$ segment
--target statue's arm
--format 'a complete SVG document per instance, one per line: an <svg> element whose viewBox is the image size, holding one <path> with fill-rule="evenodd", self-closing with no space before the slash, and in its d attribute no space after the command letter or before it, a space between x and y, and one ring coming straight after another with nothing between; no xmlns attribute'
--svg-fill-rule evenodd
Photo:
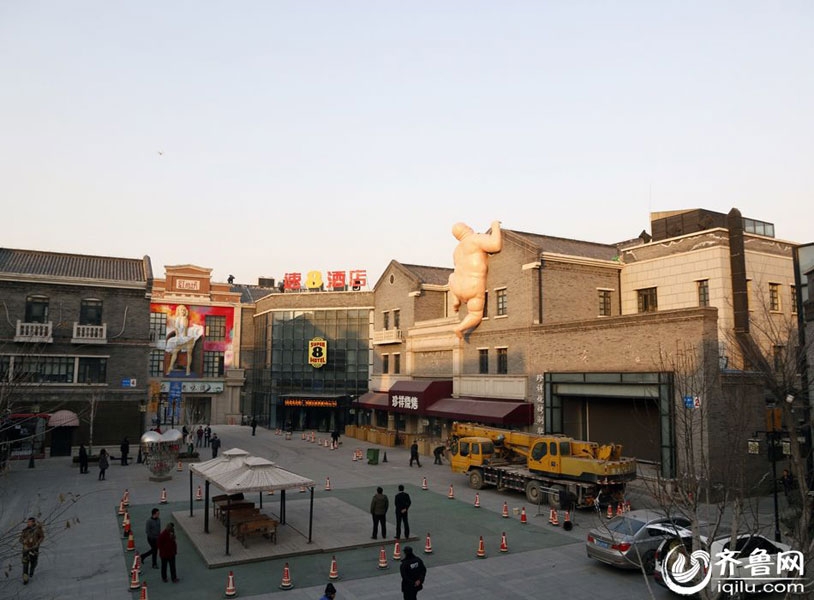
<svg viewBox="0 0 814 600"><path fill-rule="evenodd" d="M502 235L500 227L500 221L493 221L491 228L491 232L488 234L482 234L478 236L481 249L489 253L496 253L501 251L502 247Z"/></svg>

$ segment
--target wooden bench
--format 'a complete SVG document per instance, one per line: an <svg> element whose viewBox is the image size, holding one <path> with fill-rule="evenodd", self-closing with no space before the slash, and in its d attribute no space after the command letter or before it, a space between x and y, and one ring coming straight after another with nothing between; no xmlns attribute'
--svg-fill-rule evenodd
<svg viewBox="0 0 814 600"><path fill-rule="evenodd" d="M224 501L215 503L214 515L224 522L227 512L251 508L254 508L254 503L249 501L233 501L228 504Z"/></svg>
<svg viewBox="0 0 814 600"><path fill-rule="evenodd" d="M255 534L260 534L272 541L276 544L276 532L278 521L264 515L259 515L255 518L248 519L240 523L237 529L236 537L240 540L244 547L247 547L247 536Z"/></svg>

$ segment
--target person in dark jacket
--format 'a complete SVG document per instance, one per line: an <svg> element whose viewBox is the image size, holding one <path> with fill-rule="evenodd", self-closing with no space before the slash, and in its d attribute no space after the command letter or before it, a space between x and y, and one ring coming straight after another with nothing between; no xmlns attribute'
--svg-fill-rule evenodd
<svg viewBox="0 0 814 600"><path fill-rule="evenodd" d="M443 465L442 458L444 454L445 450L445 445L439 445L433 450L434 458L434 464Z"/></svg>
<svg viewBox="0 0 814 600"><path fill-rule="evenodd" d="M412 547L404 546L404 558L401 563L400 568L400 573L402 578L401 587L404 600L416 600L418 591L422 589L426 574L426 568L422 560L414 554Z"/></svg>
<svg viewBox="0 0 814 600"><path fill-rule="evenodd" d="M256 430L258 423L256 417L253 417L251 421L252 435L253 436L257 435L256 434Z"/></svg>
<svg viewBox="0 0 814 600"><path fill-rule="evenodd" d="M161 532L160 512L158 508L152 508L151 517L147 520L145 530L148 543L150 547L150 551L141 554L142 563L146 565L146 558L152 555L152 568L157 569L158 549L158 542Z"/></svg>
<svg viewBox="0 0 814 600"><path fill-rule="evenodd" d="M79 461L80 474L88 474L88 454L84 444L80 444L78 455Z"/></svg>
<svg viewBox="0 0 814 600"><path fill-rule="evenodd" d="M102 449L99 454L98 465L100 470L98 480L105 480L105 473L109 466L109 460L107 451L104 449Z"/></svg>
<svg viewBox="0 0 814 600"><path fill-rule="evenodd" d="M334 600L336 593L336 589L332 583L328 583L326 586L325 591L323 595L319 600Z"/></svg>
<svg viewBox="0 0 814 600"><path fill-rule="evenodd" d="M373 531L371 539L377 539L378 524L381 523L381 534L383 539L386 538L386 514L389 507L389 500L387 496L383 494L383 489L378 486L377 492L373 497L371 502L370 511L373 521Z"/></svg>
<svg viewBox="0 0 814 600"><path fill-rule="evenodd" d="M409 466L412 467L414 460L417 464L420 469L421 465L419 459L418 446L417 442L414 441L410 448L410 461Z"/></svg>
<svg viewBox="0 0 814 600"><path fill-rule="evenodd" d="M216 458L222 441L218 438L217 434L214 434L210 442L212 453L212 458Z"/></svg>
<svg viewBox="0 0 814 600"><path fill-rule="evenodd" d="M169 564L172 582L176 584L179 580L177 576L176 567L177 544L174 527L174 523L169 523L161 533L158 540L158 549L161 560L161 572L163 581L167 583L167 567Z"/></svg>
<svg viewBox="0 0 814 600"><path fill-rule="evenodd" d="M207 424L204 430L204 446L207 447L209 446L212 433L212 432L211 428L209 424Z"/></svg>
<svg viewBox="0 0 814 600"><path fill-rule="evenodd" d="M409 538L409 532L408 511L411 504L410 496L404 490L404 485L399 485L398 487L399 493L397 493L394 499L395 500L396 522L396 539L400 538L402 523L404 527L405 538Z"/></svg>
<svg viewBox="0 0 814 600"><path fill-rule="evenodd" d="M126 436L120 444L121 458L121 466L128 466L129 442Z"/></svg>
<svg viewBox="0 0 814 600"><path fill-rule="evenodd" d="M42 525L33 517L29 517L26 526L21 533L19 540L22 546L23 581L24 585L28 583L30 577L33 577L38 560L39 548L44 539L44 531Z"/></svg>
<svg viewBox="0 0 814 600"><path fill-rule="evenodd" d="M203 427L199 425L199 426L196 432L197 442L197 447L201 447L202 446L204 433Z"/></svg>

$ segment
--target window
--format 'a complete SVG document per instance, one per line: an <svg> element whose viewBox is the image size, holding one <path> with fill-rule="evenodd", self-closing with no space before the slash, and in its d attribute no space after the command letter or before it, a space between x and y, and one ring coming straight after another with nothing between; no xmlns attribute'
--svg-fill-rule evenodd
<svg viewBox="0 0 814 600"><path fill-rule="evenodd" d="M508 363L507 348L497 348L497 374L508 374Z"/></svg>
<svg viewBox="0 0 814 600"><path fill-rule="evenodd" d="M221 377L224 373L224 352L209 351L205 351L203 358L203 377Z"/></svg>
<svg viewBox="0 0 814 600"><path fill-rule="evenodd" d="M155 342L166 339L166 327L167 317L165 313L159 312L151 312L150 317L150 341Z"/></svg>
<svg viewBox="0 0 814 600"><path fill-rule="evenodd" d="M208 341L222 341L226 340L226 317L224 316L209 315L205 317L205 336Z"/></svg>
<svg viewBox="0 0 814 600"><path fill-rule="evenodd" d="M480 455L480 445L476 443L473 443L471 449L472 447L472 455Z"/></svg>
<svg viewBox="0 0 814 600"><path fill-rule="evenodd" d="M781 312L780 288L780 284L774 283L769 283L769 294L770 310L773 312Z"/></svg>
<svg viewBox="0 0 814 600"><path fill-rule="evenodd" d="M504 287L504 289L496 290L497 304L497 316L502 316L507 314L507 291Z"/></svg>
<svg viewBox="0 0 814 600"><path fill-rule="evenodd" d="M638 302L638 313L649 312L653 312L657 311L657 288L653 287L644 289L637 290Z"/></svg>
<svg viewBox="0 0 814 600"><path fill-rule="evenodd" d="M488 349L478 349L479 367L479 374L488 374L489 370L489 358Z"/></svg>
<svg viewBox="0 0 814 600"><path fill-rule="evenodd" d="M792 314L797 314L797 289L795 285L790 285L791 297L791 310Z"/></svg>
<svg viewBox="0 0 814 600"><path fill-rule="evenodd" d="M75 357L43 356L16 356L14 362L14 378L20 383L74 383L74 377Z"/></svg>
<svg viewBox="0 0 814 600"><path fill-rule="evenodd" d="M149 377L161 377L164 373L164 361L165 351L158 349L160 350L151 350L150 354L149 371Z"/></svg>
<svg viewBox="0 0 814 600"><path fill-rule="evenodd" d="M557 456L557 450L558 446L557 443L553 441L549 443L549 454L552 456Z"/></svg>
<svg viewBox="0 0 814 600"><path fill-rule="evenodd" d="M78 383L106 383L106 358L79 358Z"/></svg>
<svg viewBox="0 0 814 600"><path fill-rule="evenodd" d="M383 315L383 329L388 330L389 328L389 312L384 310Z"/></svg>
<svg viewBox="0 0 814 600"><path fill-rule="evenodd" d="M80 317L79 321L80 325L91 325L98 326L102 325L102 301L97 299L83 299L81 302L80 313Z"/></svg>
<svg viewBox="0 0 814 600"><path fill-rule="evenodd" d="M598 290L599 302L599 316L611 316L611 294L610 290Z"/></svg>
<svg viewBox="0 0 814 600"><path fill-rule="evenodd" d="M386 375L389 371L389 355L387 354L383 354L382 357L382 373Z"/></svg>
<svg viewBox="0 0 814 600"><path fill-rule="evenodd" d="M697 280L698 304L701 307L705 307L709 306L709 281L705 279L705 280Z"/></svg>
<svg viewBox="0 0 814 600"><path fill-rule="evenodd" d="M486 319L488 318L488 308L489 292L485 291L484 297L483 314L483 318Z"/></svg>
<svg viewBox="0 0 814 600"><path fill-rule="evenodd" d="M469 455L470 451L470 446L469 442L461 442L460 445L459 450L460 456L464 457Z"/></svg>
<svg viewBox="0 0 814 600"><path fill-rule="evenodd" d="M396 374L400 374L400 355L399 353L395 353L394 355L393 353L393 373Z"/></svg>
<svg viewBox="0 0 814 600"><path fill-rule="evenodd" d="M49 299L44 296L28 296L26 300L25 318L25 322L30 323L46 323L48 319Z"/></svg>
<svg viewBox="0 0 814 600"><path fill-rule="evenodd" d="M400 327L400 310L393 310L393 325L394 329L399 329Z"/></svg>
<svg viewBox="0 0 814 600"><path fill-rule="evenodd" d="M532 454L532 459L539 461L547 455L547 444L544 442L539 442L533 447Z"/></svg>

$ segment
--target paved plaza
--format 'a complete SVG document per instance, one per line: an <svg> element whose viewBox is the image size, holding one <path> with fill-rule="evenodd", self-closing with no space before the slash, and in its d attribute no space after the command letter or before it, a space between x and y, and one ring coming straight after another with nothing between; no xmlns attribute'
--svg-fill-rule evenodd
<svg viewBox="0 0 814 600"><path fill-rule="evenodd" d="M234 571L240 598L319 598L328 580L331 556L336 554L340 576L337 598L401 599L398 565L392 561L393 501L399 482L404 484L413 501L410 517L412 544L429 569L425 587L419 598L469 598L475 595L492 598L534 598L567 592L569 597L598 599L651 598L666 598L670 595L635 571L611 569L586 558L584 539L596 516L589 511L578 512L572 532L551 526L529 506L529 525L522 525L514 512L526 503L523 495L489 489L480 491L481 509L476 509L464 476L452 474L448 465L432 465L432 458L425 460L422 468L408 467L408 454L401 449L387 449L388 462L374 466L352 460L352 448L371 446L346 437L337 452L295 439L290 441L260 428L254 438L247 427L215 426L225 449L239 447L317 481L313 553L228 567L210 566L195 549L185 530L199 528L203 503L195 503L195 517L189 518L189 476L187 470L162 483L149 482L146 468L133 462L125 468L113 463L104 482L97 481L97 469L84 476L66 459L45 459L29 470L25 461L17 461L0 480L0 504L4 529L54 505L59 494L80 494L80 499L61 517L59 525L49 530L35 578L24 588L21 583L19 558L14 557L9 581L4 583L3 597L38 598L133 599L127 585L133 553L127 551L115 509L124 489L129 489L137 551L145 551L144 523L154 505L161 509L162 525L173 517L178 523L178 584L163 583L158 572L146 565L143 571L151 599L201 600L222 598L229 568ZM369 503L377 485L384 487L391 504L388 520L388 570L377 569L380 543L370 539ZM288 519L295 529L307 532L307 495L289 491ZM210 521L212 558L223 559L223 526L214 519ZM340 539L327 539L318 525L329 519L339 522ZM278 588L286 560L290 564L294 590L283 591ZM264 511L274 515L279 510L278 496L264 496ZM485 539L487 559L475 558L479 535ZM498 553L500 534L506 531L510 553ZM422 553L427 532L432 536L433 554ZM502 519L499 511L507 500L512 518ZM158 505L162 486L167 488L169 504ZM233 539L232 554L240 556L242 545ZM420 490L421 477L428 477L429 491ZM332 491L323 491L324 478L331 477ZM454 485L455 500L446 498L450 482ZM254 539L248 548L270 543ZM203 460L210 457L209 449L203 449Z"/></svg>

